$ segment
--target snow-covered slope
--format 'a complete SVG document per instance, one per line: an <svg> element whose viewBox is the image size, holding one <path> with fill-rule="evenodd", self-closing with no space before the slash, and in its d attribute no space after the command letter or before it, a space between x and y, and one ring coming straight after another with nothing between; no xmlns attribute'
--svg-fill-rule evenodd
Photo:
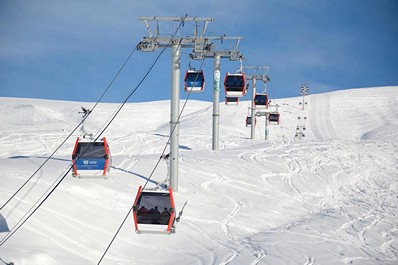
<svg viewBox="0 0 398 265"><path fill-rule="evenodd" d="M279 105L281 124L269 126L269 140L264 140L264 120L258 117L255 140L250 139L250 128L244 127L249 101L242 101L239 106L220 105L220 151L211 151L212 103L190 100L181 119L180 148L179 191L175 193L177 212L188 201L176 233L171 235L135 234L132 216L127 220L101 264L397 264L398 258L398 185L398 87L364 88L308 96L304 111L299 104L300 98L276 99L271 103ZM138 187L152 171L166 143L169 132L169 101L128 104L103 135L107 137L113 156L113 165L108 179L78 179L68 176L48 199L14 235L0 247L0 264L12 261L16 264L97 264L134 200ZM2 205L56 148L81 120L80 107L92 108L92 103L67 102L30 99L0 98L0 204ZM29 183L0 213L0 238L6 236L8 229L12 229L40 197L68 167L76 133L36 175ZM100 104L86 122L86 131L97 133L116 108L118 104ZM153 181L164 181L166 174L166 165L161 163L153 176ZM301 139L294 138L297 125L305 125L305 137Z"/></svg>

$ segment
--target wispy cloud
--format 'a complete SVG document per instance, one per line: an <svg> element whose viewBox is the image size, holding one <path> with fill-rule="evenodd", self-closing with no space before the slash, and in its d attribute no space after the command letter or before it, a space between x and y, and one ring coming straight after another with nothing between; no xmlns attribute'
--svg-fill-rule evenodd
<svg viewBox="0 0 398 265"><path fill-rule="evenodd" d="M0 52L1 90L13 94L27 85L42 88L43 92L36 90L34 96L60 95L60 91L67 91L73 97L81 96L81 91L105 82L104 73L109 73L106 82L124 58L147 33L143 22L138 21L138 16L185 16L212 17L216 20L208 25L207 34L214 36L243 36L239 49L245 57L245 65L270 65L271 87L276 87L279 96L295 95L302 82L310 82L325 91L342 87L376 85L392 85L398 83L398 53L395 47L398 40L398 32L394 26L398 23L396 12L398 6L394 0L377 1L343 0L327 1L305 0L301 1L279 0L254 0L243 3L239 0L168 1L150 0L141 1L71 0L46 0L36 1L15 0L0 2ZM168 58L163 60L153 74L164 79L170 78L164 70L169 68ZM222 71L236 71L240 62L230 62L226 59L222 61ZM157 84L155 77L151 84L157 92L152 94L165 99L169 94ZM137 53L135 66L150 62L148 54ZM160 28L164 34L171 34L175 29L175 24L161 23ZM188 49L182 52L182 70L188 63ZM192 29L192 23L187 23L180 33L189 34ZM205 66L207 72L212 73L213 62L206 59ZM212 92L205 98L211 100ZM212 80L210 74L206 80ZM97 92L94 87L90 92Z"/></svg>

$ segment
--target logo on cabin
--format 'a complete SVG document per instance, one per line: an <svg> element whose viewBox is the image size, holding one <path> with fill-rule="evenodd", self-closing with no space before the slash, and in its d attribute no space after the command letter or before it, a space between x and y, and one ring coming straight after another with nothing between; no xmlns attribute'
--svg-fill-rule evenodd
<svg viewBox="0 0 398 265"><path fill-rule="evenodd" d="M85 165L97 165L98 163L98 161L94 160L84 160L81 162Z"/></svg>

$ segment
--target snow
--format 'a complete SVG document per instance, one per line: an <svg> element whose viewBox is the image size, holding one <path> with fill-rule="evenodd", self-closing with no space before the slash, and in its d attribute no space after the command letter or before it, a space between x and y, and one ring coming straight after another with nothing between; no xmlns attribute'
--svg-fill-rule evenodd
<svg viewBox="0 0 398 265"><path fill-rule="evenodd" d="M174 195L178 213L185 201L189 201L173 235L136 234L131 214L100 264L364 264L397 264L398 258L398 87L380 87L355 89L310 95L303 111L299 104L301 97L273 100L273 104L278 104L281 115L281 125L270 125L269 140L264 140L264 119L257 117L256 140L250 139L250 128L244 127L249 101L241 101L237 107L220 104L220 151L211 151L212 103L199 101L189 101L181 119L180 136L179 189ZM105 133L111 149L113 162L109 178L81 179L73 178L70 173L45 202L19 230L0 247L0 263L53 265L60 264L97 264L116 231L132 205L139 186L143 184L153 169L167 141L169 133L169 100L143 103L128 103ZM0 98L0 200L1 206L58 146L77 125L81 118L80 107L92 108L93 103L14 98ZM69 167L72 150L78 133L77 131L54 156L0 213L0 238L4 237L31 208L34 204ZM86 130L96 134L119 105L101 103L85 123ZM167 166L162 162L151 178L159 183L165 179ZM294 137L298 124L306 126L305 137L300 140Z"/></svg>

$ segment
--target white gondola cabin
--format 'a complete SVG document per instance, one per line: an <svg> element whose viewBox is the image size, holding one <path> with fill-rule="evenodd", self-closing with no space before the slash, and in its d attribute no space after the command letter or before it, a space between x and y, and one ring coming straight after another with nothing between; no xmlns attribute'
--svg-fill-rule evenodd
<svg viewBox="0 0 398 265"><path fill-rule="evenodd" d="M272 112L270 113L269 114L268 119L270 124L277 124L279 125L280 120L280 116L279 112Z"/></svg>
<svg viewBox="0 0 398 265"><path fill-rule="evenodd" d="M185 75L184 84L185 92L190 92L188 91L197 92L201 92L204 90L205 82L204 75L202 70L198 71L194 70L187 70Z"/></svg>
<svg viewBox="0 0 398 265"><path fill-rule="evenodd" d="M224 80L224 85L225 93L226 97L242 97L246 95L247 87L246 79L244 73L227 73Z"/></svg>
<svg viewBox="0 0 398 265"><path fill-rule="evenodd" d="M268 97L267 93L256 93L255 97L254 98L254 104L256 109L267 109L268 107Z"/></svg>
<svg viewBox="0 0 398 265"><path fill-rule="evenodd" d="M135 226L135 231L138 233L160 233L167 234L174 233L175 209L173 194L172 189L164 190L160 191L156 190L143 190L140 185L133 207L133 215Z"/></svg>
<svg viewBox="0 0 398 265"><path fill-rule="evenodd" d="M75 144L72 156L73 173L72 173L74 177L78 177L91 176L91 177L102 176L106 177L110 170L111 162L111 156L109 147L105 137L103 137L100 141L94 142L90 140L81 139L78 137Z"/></svg>
<svg viewBox="0 0 398 265"><path fill-rule="evenodd" d="M239 97L225 97L225 104L228 105L238 105L239 101Z"/></svg>

